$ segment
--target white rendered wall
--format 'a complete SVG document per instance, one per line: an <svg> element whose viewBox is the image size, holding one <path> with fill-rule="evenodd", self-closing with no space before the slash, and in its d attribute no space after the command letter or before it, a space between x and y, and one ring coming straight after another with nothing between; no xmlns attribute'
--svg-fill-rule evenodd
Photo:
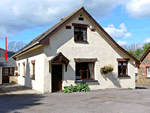
<svg viewBox="0 0 150 113"><path fill-rule="evenodd" d="M117 58L129 58L129 57L113 45L102 32L97 29L87 18L84 18L84 21L80 21L79 22L77 18L66 24L72 26L72 28L70 29L65 29L65 26L50 38L50 45L46 46L45 46L44 50L45 56L47 56L47 58L45 58L45 63L44 65L46 69L45 68L46 73L48 69L49 68L48 63L47 64L49 58L58 52L62 52L70 61L67 70L67 72L64 72L63 81L63 87L71 85L71 84L76 85L74 82L75 82L75 65L74 58L96 58L98 59L96 63L95 64L95 80L98 80L98 82L88 83L90 88L93 89L115 88L117 87L126 88L130 87L133 88L135 87L135 68L133 65L133 61L130 57L130 61L128 64L128 73L130 77L131 78L118 78L118 63ZM74 28L71 23L76 23L87 24L92 28L96 28L96 32L90 31L89 27L87 30L87 38L88 44L82 43L75 43L74 40ZM106 75L101 75L100 70L100 68L104 66L109 64L113 65L114 69L114 70L112 74L110 73ZM45 79L43 80L47 80L46 84L48 84L52 85L48 82L52 80L48 79L49 75L51 78L50 74L47 74ZM46 90L50 89L51 88L47 88Z"/></svg>
<svg viewBox="0 0 150 113"><path fill-rule="evenodd" d="M22 56L16 59L17 63L17 66L19 62L20 64L20 76L18 76L18 82L19 84L27 86L32 88L36 90L44 93L44 59L43 48L41 47L42 48L38 48L29 52ZM33 69L31 61L34 60L35 60L35 80L31 79L33 71L31 70ZM24 79L23 75L23 62L25 62L26 76Z"/></svg>

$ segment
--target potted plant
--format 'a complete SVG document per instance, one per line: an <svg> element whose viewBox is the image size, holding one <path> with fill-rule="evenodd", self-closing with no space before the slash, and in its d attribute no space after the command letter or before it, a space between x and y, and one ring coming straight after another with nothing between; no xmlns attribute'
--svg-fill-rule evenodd
<svg viewBox="0 0 150 113"><path fill-rule="evenodd" d="M107 74L108 72L112 72L113 71L113 67L111 65L109 66L105 66L100 69L101 74Z"/></svg>

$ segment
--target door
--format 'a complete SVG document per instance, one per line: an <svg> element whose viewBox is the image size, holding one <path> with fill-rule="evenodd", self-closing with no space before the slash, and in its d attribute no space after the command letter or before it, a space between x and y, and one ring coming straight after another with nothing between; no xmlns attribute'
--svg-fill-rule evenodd
<svg viewBox="0 0 150 113"><path fill-rule="evenodd" d="M52 92L61 91L62 89L62 65L52 65Z"/></svg>
<svg viewBox="0 0 150 113"><path fill-rule="evenodd" d="M2 68L2 83L9 83L9 68Z"/></svg>

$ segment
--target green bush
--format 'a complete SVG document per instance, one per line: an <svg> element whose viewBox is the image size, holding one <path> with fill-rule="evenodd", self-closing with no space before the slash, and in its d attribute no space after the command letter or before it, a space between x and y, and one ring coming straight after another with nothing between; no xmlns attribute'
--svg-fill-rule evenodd
<svg viewBox="0 0 150 113"><path fill-rule="evenodd" d="M63 90L60 92L66 93L79 92L85 92L90 91L90 89L86 83L81 83L80 85L74 86L70 85L72 86L66 86L65 85L64 90Z"/></svg>

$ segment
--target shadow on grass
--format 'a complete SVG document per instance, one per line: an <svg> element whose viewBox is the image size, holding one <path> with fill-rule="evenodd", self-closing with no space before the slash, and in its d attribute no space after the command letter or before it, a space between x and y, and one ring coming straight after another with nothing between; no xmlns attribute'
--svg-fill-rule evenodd
<svg viewBox="0 0 150 113"><path fill-rule="evenodd" d="M41 103L40 100L45 97L46 96L44 96L40 94L14 94L12 95L0 95L0 113L5 113L14 112L18 113L15 111L18 110L20 111L22 109L27 109L33 106L38 106L43 104L45 103Z"/></svg>

